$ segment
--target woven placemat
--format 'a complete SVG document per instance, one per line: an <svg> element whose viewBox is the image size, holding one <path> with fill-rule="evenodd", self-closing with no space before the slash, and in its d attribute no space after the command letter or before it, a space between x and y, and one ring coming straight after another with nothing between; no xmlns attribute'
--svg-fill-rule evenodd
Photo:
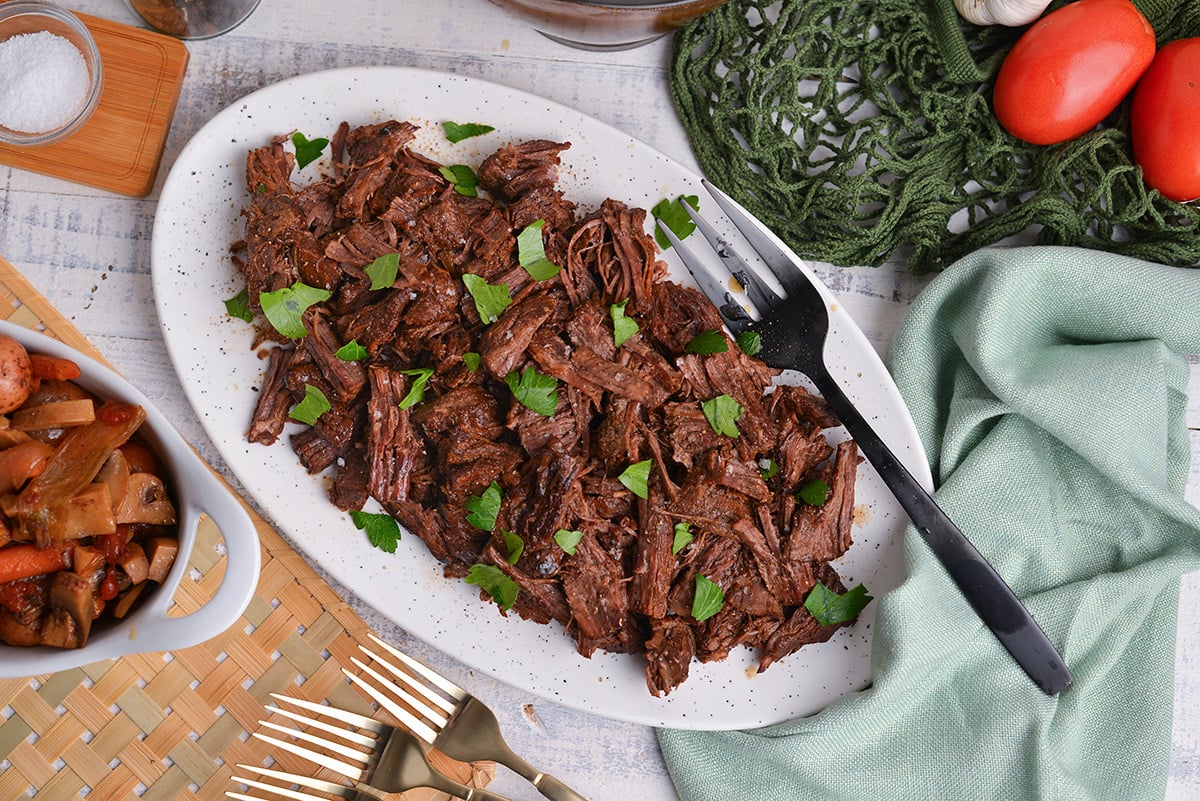
<svg viewBox="0 0 1200 801"><path fill-rule="evenodd" d="M364 621L263 519L251 510L262 543L262 569L256 593L239 624L217 637L187 650L128 657L29 679L0 680L0 799L66 800L84 796L95 801L141 798L145 801L214 801L238 786L231 781L236 763L278 766L293 773L313 772L312 766L248 735L258 729L272 692L329 704L373 716L373 706L341 674L371 631ZM42 331L90 355L102 358L80 333L5 260L0 258L0 318ZM215 593L224 571L219 532L207 519L200 526L189 575L175 595L176 611L183 615L200 607ZM433 752L430 760L443 772L470 786L483 787L493 778L493 764L465 765ZM421 790L397 796L416 801L448 798L444 794Z"/></svg>

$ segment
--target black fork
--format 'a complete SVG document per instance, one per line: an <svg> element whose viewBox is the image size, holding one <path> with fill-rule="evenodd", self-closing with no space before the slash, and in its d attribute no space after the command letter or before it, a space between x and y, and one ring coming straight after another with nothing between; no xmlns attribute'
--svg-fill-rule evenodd
<svg viewBox="0 0 1200 801"><path fill-rule="evenodd" d="M773 368L796 370L808 376L894 495L978 615L1040 689L1052 696L1067 688L1073 680L1063 659L1013 591L893 453L832 378L823 357L830 322L826 300L799 267L800 259L778 245L741 206L707 181L703 185L775 277L786 294L782 296L756 276L753 269L686 200L679 201L732 276L742 287L761 319L753 319L727 289L727 282L718 278L661 222L657 225L670 242L704 294L716 305L729 330L735 335L756 331L761 337L760 359Z"/></svg>

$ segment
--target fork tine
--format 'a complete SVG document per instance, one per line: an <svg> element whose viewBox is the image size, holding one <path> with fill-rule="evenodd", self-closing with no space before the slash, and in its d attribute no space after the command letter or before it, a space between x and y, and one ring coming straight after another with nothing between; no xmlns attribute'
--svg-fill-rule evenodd
<svg viewBox="0 0 1200 801"><path fill-rule="evenodd" d="M713 249L731 275L745 288L750 301L763 314L782 299L755 275L752 268L735 248L717 232L715 228L684 198L679 198L681 206Z"/></svg>
<svg viewBox="0 0 1200 801"><path fill-rule="evenodd" d="M268 721L259 721L260 725L290 736L298 740L322 747L337 754L367 764L370 760L370 751L366 752L319 737L307 731L284 726Z"/></svg>
<svg viewBox="0 0 1200 801"><path fill-rule="evenodd" d="M667 238L701 291L717 309L726 325L735 335L741 333L751 324L752 320L743 308L734 300L732 295L723 282L717 279L705 262L697 258L689 248L683 244L676 234L660 220L656 220L657 227Z"/></svg>
<svg viewBox="0 0 1200 801"><path fill-rule="evenodd" d="M792 294L812 285L796 265L795 258L762 233L754 219L729 196L706 179L702 179L702 183L726 215L730 219L774 275L780 282L786 292Z"/></svg>
<svg viewBox="0 0 1200 801"><path fill-rule="evenodd" d="M326 722L305 716L290 710L279 707L270 707L269 712L283 716L317 729L363 746L373 748L378 742L377 737L370 737L335 726Z"/></svg>
<svg viewBox="0 0 1200 801"><path fill-rule="evenodd" d="M271 696L277 700L323 715L331 717L361 729L367 730L377 735L382 731L383 724L373 719L334 707L271 692Z"/></svg>
<svg viewBox="0 0 1200 801"><path fill-rule="evenodd" d="M311 777L255 766L238 763L237 768L282 781L340 796L347 799L352 799L358 791L353 788ZM266 790L299 801L326 801L324 798L288 788L269 784L250 778L232 776L232 781L239 782L253 788ZM261 801L261 799L227 792L226 795L236 798L251 798L255 801Z"/></svg>
<svg viewBox="0 0 1200 801"><path fill-rule="evenodd" d="M402 662L407 667L417 673L457 701L461 702L469 696L467 692L428 666L405 654L373 634L369 634L370 638L391 655ZM453 707L446 712L454 712Z"/></svg>
<svg viewBox="0 0 1200 801"><path fill-rule="evenodd" d="M410 696L399 686L391 686L405 701L421 711L429 719L443 726L457 709L457 704L448 700L375 652L360 644L360 650L381 665L395 677L420 694L423 698L446 714L442 716L437 710L430 707L419 699Z"/></svg>
<svg viewBox="0 0 1200 801"><path fill-rule="evenodd" d="M252 736L314 763L330 769L354 781L361 781L365 776L368 770L350 764L329 756L306 748L289 741L285 741L256 731Z"/></svg>
<svg viewBox="0 0 1200 801"><path fill-rule="evenodd" d="M433 729L406 710L402 708L375 687L356 675L343 668L343 673L355 684L359 686L414 734L426 742L431 743L436 739L437 731ZM356 658L350 660L366 673L386 686L391 684L376 671L366 665Z"/></svg>

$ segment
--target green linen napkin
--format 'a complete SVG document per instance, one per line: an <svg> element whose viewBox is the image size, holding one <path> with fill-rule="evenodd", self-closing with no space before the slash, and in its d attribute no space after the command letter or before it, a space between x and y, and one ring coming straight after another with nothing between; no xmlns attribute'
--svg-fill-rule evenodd
<svg viewBox="0 0 1200 801"><path fill-rule="evenodd" d="M810 717L755 731L658 733L665 760L683 800L830 801L1002 799L1008 801L1163 798L1170 755L1178 578L1200 567L1200 514L1182 499L1191 455L1184 418L1189 370L1182 353L1200 353L1200 273L1084 249L1058 247L979 250L948 267L917 299L893 341L892 370L927 450L942 505L1022 598L1073 669L1075 684L1058 697L1047 697L1034 687L967 605L912 527L904 535L909 578L880 603L873 650L874 684Z"/></svg>

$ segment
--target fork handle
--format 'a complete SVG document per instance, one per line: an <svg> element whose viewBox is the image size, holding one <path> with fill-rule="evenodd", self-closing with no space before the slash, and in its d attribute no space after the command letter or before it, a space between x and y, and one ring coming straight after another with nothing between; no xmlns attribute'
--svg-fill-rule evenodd
<svg viewBox="0 0 1200 801"><path fill-rule="evenodd" d="M587 801L587 799L559 780L551 775L542 773L515 754L510 752L503 759L497 760L527 780L546 798L556 801Z"/></svg>
<svg viewBox="0 0 1200 801"><path fill-rule="evenodd" d="M1070 686L1073 678L1063 659L1013 591L930 495L917 481L859 412L828 372L813 370L809 375L862 452L895 496L927 543L976 612L1034 683L1048 695L1055 695Z"/></svg>

